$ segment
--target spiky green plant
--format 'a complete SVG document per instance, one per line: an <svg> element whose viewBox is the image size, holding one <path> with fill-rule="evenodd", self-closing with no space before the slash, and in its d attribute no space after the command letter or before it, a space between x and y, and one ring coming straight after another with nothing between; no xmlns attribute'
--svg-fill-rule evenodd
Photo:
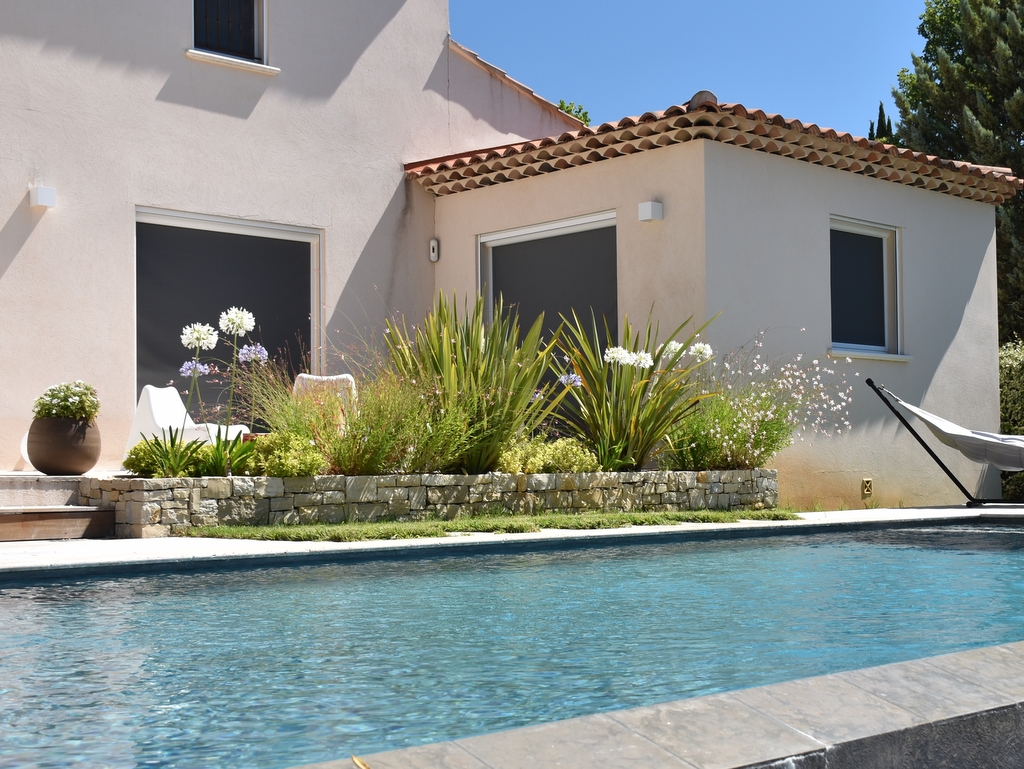
<svg viewBox="0 0 1024 769"><path fill-rule="evenodd" d="M405 322L388 321L385 335L393 366L402 376L434 385L435 396L444 407L467 415L475 429L474 439L457 463L466 473L490 472L496 465L502 448L515 433L533 431L548 417L564 397L565 389L552 383L542 384L542 379L548 367L555 342L542 340L543 314L521 338L518 313L503 311L500 295L495 304L493 322L485 323L485 300L478 295L472 312L465 310L460 318L454 295L450 302L443 293L439 293L430 312L421 326L410 332Z"/></svg>
<svg viewBox="0 0 1024 769"><path fill-rule="evenodd" d="M570 388L561 413L567 426L597 457L603 469L610 471L638 470L659 451L670 432L702 397L691 378L691 373L698 365L687 352L704 325L681 342L675 339L692 322L690 318L673 331L664 345L658 342L658 328L649 321L644 332L634 331L627 317L623 322L623 345L602 350L601 336L592 314L589 330L574 311L571 320L566 317L557 343L561 354L554 356L554 370ZM612 340L606 321L604 339Z"/></svg>

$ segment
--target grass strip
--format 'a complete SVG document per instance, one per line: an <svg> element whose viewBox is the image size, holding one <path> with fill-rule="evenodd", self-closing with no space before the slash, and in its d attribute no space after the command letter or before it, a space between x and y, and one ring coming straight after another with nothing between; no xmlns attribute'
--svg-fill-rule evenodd
<svg viewBox="0 0 1024 769"><path fill-rule="evenodd" d="M342 542L440 537L459 532L486 533L524 533L550 529L581 530L684 523L732 523L742 520L793 520L799 517L790 512L777 510L747 511L706 511L545 513L536 515L484 514L447 520L436 519L399 522L390 521L308 525L240 526L195 527L179 532L180 536L283 541L321 541Z"/></svg>

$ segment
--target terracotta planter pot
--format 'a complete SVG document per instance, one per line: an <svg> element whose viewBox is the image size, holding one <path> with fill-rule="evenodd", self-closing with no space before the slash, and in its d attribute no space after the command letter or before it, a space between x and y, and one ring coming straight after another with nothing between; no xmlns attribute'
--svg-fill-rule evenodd
<svg viewBox="0 0 1024 769"><path fill-rule="evenodd" d="M86 472L96 465L100 455L101 445L100 434L95 422L61 418L35 418L28 433L27 450L31 464L42 473L49 475L79 475Z"/></svg>

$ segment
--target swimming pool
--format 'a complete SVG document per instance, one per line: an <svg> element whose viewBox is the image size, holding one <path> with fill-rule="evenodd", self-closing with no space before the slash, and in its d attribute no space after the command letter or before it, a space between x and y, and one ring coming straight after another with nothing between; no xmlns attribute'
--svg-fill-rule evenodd
<svg viewBox="0 0 1024 769"><path fill-rule="evenodd" d="M1024 639L1024 529L1017 527L944 527L787 536L618 547L239 571L73 580L0 589L0 767L282 767L472 735L506 728Z"/></svg>

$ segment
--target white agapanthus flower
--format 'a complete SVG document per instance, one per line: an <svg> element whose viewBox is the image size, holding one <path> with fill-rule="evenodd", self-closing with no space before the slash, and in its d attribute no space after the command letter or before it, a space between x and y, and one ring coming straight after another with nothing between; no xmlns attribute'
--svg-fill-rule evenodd
<svg viewBox="0 0 1024 769"><path fill-rule="evenodd" d="M687 349L687 354L699 362L709 360L714 357L714 352L710 344L703 342L695 342Z"/></svg>
<svg viewBox="0 0 1024 769"><path fill-rule="evenodd" d="M242 308L232 307L226 311L221 313L219 323L220 330L224 333L235 336L252 331L255 326L254 314Z"/></svg>
<svg viewBox="0 0 1024 769"><path fill-rule="evenodd" d="M638 368L648 368L653 366L653 359L650 353L645 351L631 352L621 347L611 347L606 349L604 356L605 362L623 365L634 366Z"/></svg>
<svg viewBox="0 0 1024 769"><path fill-rule="evenodd" d="M193 323L183 328L181 336L181 342L186 348L196 350L200 349L211 350L216 347L218 340L218 334L209 324Z"/></svg>
<svg viewBox="0 0 1024 769"><path fill-rule="evenodd" d="M671 340L663 345L660 349L664 358L672 358L682 349L683 345L677 341Z"/></svg>
<svg viewBox="0 0 1024 769"><path fill-rule="evenodd" d="M639 368L649 368L653 366L654 361L650 353L646 351L633 352L633 363L631 364Z"/></svg>

